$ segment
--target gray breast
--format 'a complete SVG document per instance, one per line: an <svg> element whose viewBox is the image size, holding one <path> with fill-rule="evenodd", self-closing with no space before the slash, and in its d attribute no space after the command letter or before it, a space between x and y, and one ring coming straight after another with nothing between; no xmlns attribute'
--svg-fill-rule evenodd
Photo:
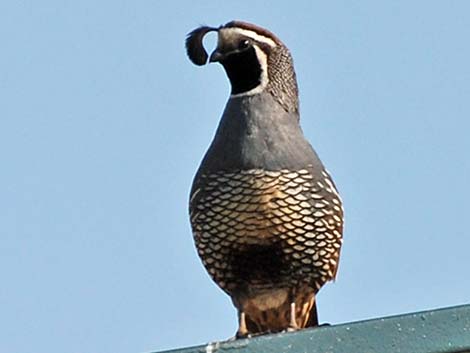
<svg viewBox="0 0 470 353"><path fill-rule="evenodd" d="M227 104L213 141L201 164L199 172L211 172L223 170L227 171L253 169L276 170L286 169L295 170L301 169L309 165L320 173L323 169L321 162L313 149L304 136L299 124L299 117L297 113L287 113L268 92L255 95L231 98Z"/></svg>

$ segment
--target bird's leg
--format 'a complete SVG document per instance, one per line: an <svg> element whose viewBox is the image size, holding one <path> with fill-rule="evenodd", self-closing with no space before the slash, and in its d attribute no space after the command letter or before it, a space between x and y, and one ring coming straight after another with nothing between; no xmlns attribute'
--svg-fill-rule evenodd
<svg viewBox="0 0 470 353"><path fill-rule="evenodd" d="M296 306L295 301L294 301L290 303L290 311L289 320L290 318L288 329L287 327L287 331L295 331L299 329L299 327L296 321Z"/></svg>
<svg viewBox="0 0 470 353"><path fill-rule="evenodd" d="M240 310L239 310L238 314L239 322L239 326L238 330L236 334L236 338L244 338L249 337L249 333L246 324L245 314L244 311Z"/></svg>
<svg viewBox="0 0 470 353"><path fill-rule="evenodd" d="M291 288L289 295L290 308L289 321L289 325L287 329L287 331L295 331L299 329L300 328L298 324L297 325L296 312L296 290L295 288Z"/></svg>

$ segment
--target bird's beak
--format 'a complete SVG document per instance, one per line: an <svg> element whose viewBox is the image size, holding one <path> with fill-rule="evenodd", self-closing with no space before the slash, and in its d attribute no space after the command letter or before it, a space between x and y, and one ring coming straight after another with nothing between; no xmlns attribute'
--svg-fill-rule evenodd
<svg viewBox="0 0 470 353"><path fill-rule="evenodd" d="M225 57L225 55L220 52L217 49L210 55L209 62L218 62L222 61Z"/></svg>

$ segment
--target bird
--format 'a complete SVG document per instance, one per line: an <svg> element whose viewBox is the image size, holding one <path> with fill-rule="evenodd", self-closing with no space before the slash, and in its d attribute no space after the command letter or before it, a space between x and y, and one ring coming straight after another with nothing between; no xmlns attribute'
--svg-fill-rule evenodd
<svg viewBox="0 0 470 353"><path fill-rule="evenodd" d="M197 252L210 276L220 288L230 296L238 314L237 339L261 334L289 331L318 326L316 295L324 284L336 278L343 236L343 205L337 189L330 175L304 135L300 125L298 87L292 57L289 50L278 37L268 30L254 24L235 20L218 27L200 26L186 36L186 51L189 58L195 65L202 66L209 62L222 64L230 82L231 92L213 139L195 175L190 193L189 208L190 223ZM210 32L217 32L217 46L209 57L203 45L204 36Z"/></svg>

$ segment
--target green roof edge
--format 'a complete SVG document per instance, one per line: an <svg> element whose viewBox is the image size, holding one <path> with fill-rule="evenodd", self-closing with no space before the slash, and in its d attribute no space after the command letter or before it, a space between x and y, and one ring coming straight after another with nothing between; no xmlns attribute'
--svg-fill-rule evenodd
<svg viewBox="0 0 470 353"><path fill-rule="evenodd" d="M470 353L470 304L452 307L361 321L302 330L296 332L272 334L232 341L215 342L200 346L166 351L168 353L234 352L239 353L273 353L277 352L290 353L399 353Z"/></svg>

